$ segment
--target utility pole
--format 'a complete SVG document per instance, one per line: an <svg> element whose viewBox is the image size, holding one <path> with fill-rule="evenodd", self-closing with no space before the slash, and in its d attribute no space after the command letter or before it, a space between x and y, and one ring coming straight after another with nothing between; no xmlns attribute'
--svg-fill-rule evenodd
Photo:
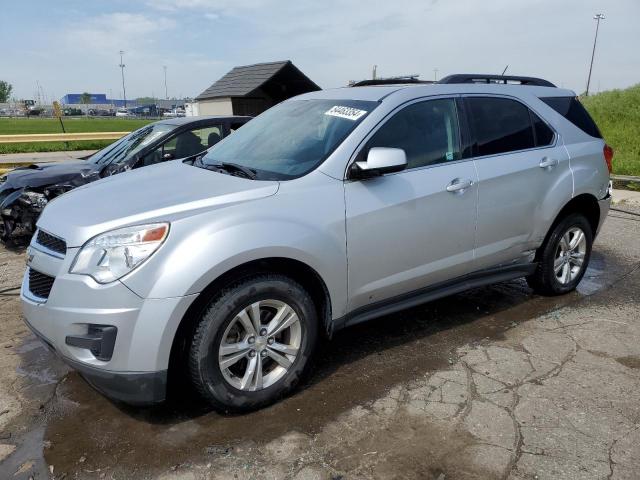
<svg viewBox="0 0 640 480"><path fill-rule="evenodd" d="M126 99L125 79L124 75L124 71L125 65L123 62L123 57L124 51L120 50L119 52L121 61L119 66L121 69L122 80L123 92L124 108L126 109L127 104Z"/></svg>
<svg viewBox="0 0 640 480"><path fill-rule="evenodd" d="M595 34L593 47L592 54L589 71L586 89L585 96L589 96L589 90L593 64L594 60L595 53L598 34L599 26L600 21L605 19L604 14L598 13L593 17L596 22L596 30Z"/></svg>
<svg viewBox="0 0 640 480"><path fill-rule="evenodd" d="M372 75L372 79L375 80L376 80L377 76L377 65L375 65L373 66Z"/></svg>
<svg viewBox="0 0 640 480"><path fill-rule="evenodd" d="M167 66L165 65L163 66L164 72L164 79L165 95L165 99L168 100L167 85Z"/></svg>
<svg viewBox="0 0 640 480"><path fill-rule="evenodd" d="M437 68L433 70L434 72L434 81L437 81L437 76L438 70Z"/></svg>

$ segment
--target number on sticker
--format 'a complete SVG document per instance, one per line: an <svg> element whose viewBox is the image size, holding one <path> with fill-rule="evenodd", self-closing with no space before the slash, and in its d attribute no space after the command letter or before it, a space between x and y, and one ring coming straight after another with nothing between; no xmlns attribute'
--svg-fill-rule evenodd
<svg viewBox="0 0 640 480"><path fill-rule="evenodd" d="M367 113L367 111L362 110L351 107L343 106L334 106L324 114L326 115L333 116L348 119L354 121L358 119Z"/></svg>

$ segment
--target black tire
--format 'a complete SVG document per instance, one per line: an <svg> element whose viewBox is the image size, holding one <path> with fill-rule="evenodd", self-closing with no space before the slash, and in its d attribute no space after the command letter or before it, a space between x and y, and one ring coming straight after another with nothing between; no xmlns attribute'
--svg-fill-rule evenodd
<svg viewBox="0 0 640 480"><path fill-rule="evenodd" d="M318 333L318 320L315 306L310 296L301 285L286 276L277 274L261 274L241 281L230 286L213 299L205 309L197 324L189 350L189 367L191 380L196 389L214 408L227 412L234 412L254 410L273 403L293 390L305 373L315 349ZM291 307L298 317L302 334L297 356L282 378L266 388L254 391L241 390L230 383L225 377L218 360L218 354L225 332L238 313L255 302L270 299L281 301Z"/></svg>
<svg viewBox="0 0 640 480"><path fill-rule="evenodd" d="M574 290L580 282L588 266L591 254L593 239L593 232L590 224L584 215L578 213L574 213L567 216L555 224L544 243L538 251L536 259L539 264L534 274L526 278L528 285L537 293L548 296L555 296L565 294ZM579 228L584 232L586 243L586 250L581 268L576 277L564 284L559 281L554 270L554 264L559 245L565 233L575 227Z"/></svg>

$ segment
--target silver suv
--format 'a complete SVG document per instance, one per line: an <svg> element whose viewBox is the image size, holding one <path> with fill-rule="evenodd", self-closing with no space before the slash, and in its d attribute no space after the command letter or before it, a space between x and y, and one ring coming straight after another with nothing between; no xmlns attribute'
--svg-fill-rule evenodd
<svg viewBox="0 0 640 480"><path fill-rule="evenodd" d="M57 198L45 208L30 246L21 294L27 325L103 394L131 404L164 401L168 382L186 377L213 406L223 410L244 410L264 406L290 392L304 373L321 335L329 336L341 328L474 287L524 277L536 292L552 296L574 290L589 263L592 244L607 214L610 201L609 175L612 152L573 92L557 88L543 80L453 76L438 84L370 86L319 91L292 98L268 110L200 157L183 162L169 162L98 181Z"/></svg>

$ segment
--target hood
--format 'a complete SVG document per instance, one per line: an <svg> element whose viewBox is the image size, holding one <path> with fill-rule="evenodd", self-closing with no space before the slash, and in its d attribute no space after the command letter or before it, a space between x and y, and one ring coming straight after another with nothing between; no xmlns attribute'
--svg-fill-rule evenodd
<svg viewBox="0 0 640 480"><path fill-rule="evenodd" d="M20 167L11 171L6 174L6 181L0 184L0 189L15 189L27 187L36 189L59 184L67 184L75 186L82 185L97 179L100 166L92 163L82 160L78 161L59 163L54 163L34 164L24 167Z"/></svg>
<svg viewBox="0 0 640 480"><path fill-rule="evenodd" d="M192 215L203 211L274 195L278 189L279 183L275 181L256 181L215 172L191 166L177 160L109 177L79 188L58 197L49 203L38 221L37 226L65 239L69 247L81 247L89 238L106 231L125 226L160 221L171 221L186 215Z"/></svg>

